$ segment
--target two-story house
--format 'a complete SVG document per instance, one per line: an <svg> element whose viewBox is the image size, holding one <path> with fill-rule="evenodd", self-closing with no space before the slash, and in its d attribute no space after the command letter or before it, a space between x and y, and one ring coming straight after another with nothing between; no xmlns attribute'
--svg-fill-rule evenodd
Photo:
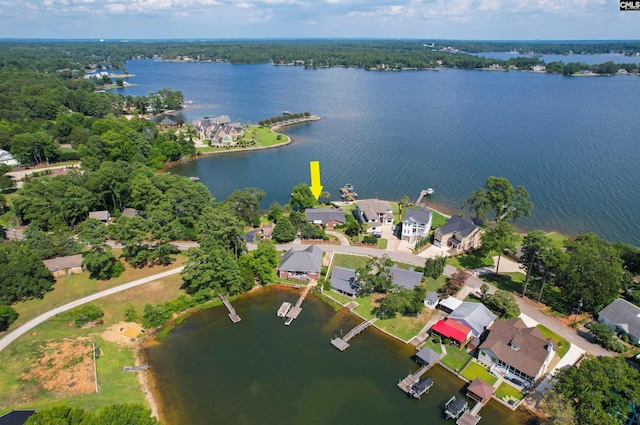
<svg viewBox="0 0 640 425"><path fill-rule="evenodd" d="M431 230L432 222L432 213L430 209L426 208L416 210L412 209L406 209L402 226L402 230L401 239L413 243L423 239L428 238Z"/></svg>
<svg viewBox="0 0 640 425"><path fill-rule="evenodd" d="M434 235L434 246L441 248L448 248L456 252L460 252L479 248L481 245L481 229L472 222L471 218L465 216L461 217L457 216L452 216L445 225L435 230Z"/></svg>

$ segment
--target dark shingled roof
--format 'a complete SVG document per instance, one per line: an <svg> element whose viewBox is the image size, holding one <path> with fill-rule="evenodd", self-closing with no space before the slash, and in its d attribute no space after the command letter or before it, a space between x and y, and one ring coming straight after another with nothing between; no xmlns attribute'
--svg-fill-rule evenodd
<svg viewBox="0 0 640 425"><path fill-rule="evenodd" d="M302 251L297 251L292 248L283 255L279 268L279 270L312 273L320 273L322 262L322 251L317 245L311 245Z"/></svg>
<svg viewBox="0 0 640 425"><path fill-rule="evenodd" d="M498 359L507 364L532 377L537 375L546 359L548 353L547 349L548 345L553 343L544 338L538 329L534 327L528 328L522 319L517 318L504 321L496 321L483 344L480 345L479 349L489 349ZM518 349L511 348L514 344Z"/></svg>
<svg viewBox="0 0 640 425"><path fill-rule="evenodd" d="M356 295L360 288L355 279L355 270L341 267L334 267L331 274L330 280L332 288L340 291L346 294L351 295Z"/></svg>
<svg viewBox="0 0 640 425"><path fill-rule="evenodd" d="M487 383L478 378L476 378L473 382L469 384L467 390L481 398L482 400L486 400L490 398L493 394L495 392L495 388Z"/></svg>
<svg viewBox="0 0 640 425"><path fill-rule="evenodd" d="M468 236L475 231L478 227L472 222L471 218L465 216L461 217L457 216L452 216L445 225L439 228L442 235L459 232L463 238Z"/></svg>
<svg viewBox="0 0 640 425"><path fill-rule="evenodd" d="M346 222L344 211L340 209L331 208L327 209L312 209L310 208L305 210L306 216L307 214L308 221L312 222L319 221L323 224L327 223L331 221L336 221L340 223L344 223Z"/></svg>
<svg viewBox="0 0 640 425"><path fill-rule="evenodd" d="M441 355L435 352L435 351L428 347L424 347L419 351L416 354L417 359L427 364L432 364L440 360Z"/></svg>
<svg viewBox="0 0 640 425"><path fill-rule="evenodd" d="M412 270L406 270L398 268L395 263L391 269L391 278L393 283L401 286L406 289L413 290L416 286L420 285L422 278L423 274Z"/></svg>
<svg viewBox="0 0 640 425"><path fill-rule="evenodd" d="M89 212L89 218L93 218L102 221L108 221L110 217L110 213L106 210L101 210L103 211L95 211Z"/></svg>

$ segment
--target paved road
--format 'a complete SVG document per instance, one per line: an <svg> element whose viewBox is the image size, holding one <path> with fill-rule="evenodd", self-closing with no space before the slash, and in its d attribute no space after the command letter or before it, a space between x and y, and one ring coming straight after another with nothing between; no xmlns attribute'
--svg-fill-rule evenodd
<svg viewBox="0 0 640 425"><path fill-rule="evenodd" d="M97 299L123 291L131 288L175 274L180 273L184 267L178 267L178 268L170 270L124 284L93 294L58 307L40 315L5 335L0 341L0 351L6 348L9 344L35 327L56 315Z"/></svg>

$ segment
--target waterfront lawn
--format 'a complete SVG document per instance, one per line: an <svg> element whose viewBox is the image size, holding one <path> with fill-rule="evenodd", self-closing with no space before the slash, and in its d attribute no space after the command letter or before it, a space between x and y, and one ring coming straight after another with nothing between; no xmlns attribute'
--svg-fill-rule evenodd
<svg viewBox="0 0 640 425"><path fill-rule="evenodd" d="M447 354L439 361L446 366L455 371L460 371L470 360L472 356L466 352L464 348L460 349L452 345L446 345Z"/></svg>
<svg viewBox="0 0 640 425"><path fill-rule="evenodd" d="M552 246L559 249L563 249L564 247L564 242L569 238L566 236L557 232L550 232L546 235L551 238L552 242Z"/></svg>
<svg viewBox="0 0 640 425"><path fill-rule="evenodd" d="M439 354L442 354L442 348L440 343L438 343L434 342L432 337L429 337L422 346L421 348L427 347L431 349L435 352Z"/></svg>
<svg viewBox="0 0 640 425"><path fill-rule="evenodd" d="M551 338L554 342L557 348L556 352L560 359L565 356L570 349L571 345L567 340L559 335L538 323L537 328L545 339Z"/></svg>
<svg viewBox="0 0 640 425"><path fill-rule="evenodd" d="M494 285L499 289L509 291L513 291L519 294L522 292L523 285L525 277L524 273L516 272L510 273L502 273L498 275L491 273L480 276L481 279Z"/></svg>
<svg viewBox="0 0 640 425"><path fill-rule="evenodd" d="M468 364L460 374L467 380L472 381L478 378L487 383L493 385L497 382L498 378L490 373L487 368L476 362L472 360Z"/></svg>
<svg viewBox="0 0 640 425"><path fill-rule="evenodd" d="M117 278L105 281L90 279L88 272L57 278L54 289L46 294L42 299L33 299L18 303L12 307L18 312L19 317L9 330L14 329L41 314L53 308L94 293L104 290L135 280L180 267L187 256L178 253L175 260L170 266L157 266L141 268L135 268L123 261L126 270ZM113 253L118 257L120 250L113 249Z"/></svg>
<svg viewBox="0 0 640 425"><path fill-rule="evenodd" d="M67 339L77 339L82 338L99 346L103 353L97 361L99 392L90 394L64 398L64 403L73 406L78 406L94 411L105 406L118 403L138 403L146 405L146 401L138 383L135 373L122 373L122 367L136 364L132 347L125 347L102 339L102 334L110 326L124 320L124 304L130 301L141 315L144 303L159 303L172 300L185 293L180 288L182 281L179 275L172 275L161 280L152 282L102 298L93 302L104 310L104 325L88 329L80 329L69 324L69 316L67 312L57 315L16 340L0 353L0 362L3 366L3 372L0 376L0 412L16 408L30 408L43 409L60 403L60 398L53 393L43 389L35 382L22 380L21 376L34 365L46 343Z"/></svg>
<svg viewBox="0 0 640 425"><path fill-rule="evenodd" d="M498 399L502 399L507 396L516 398L517 400L521 400L524 398L524 394L520 391L511 385L506 382L502 382L496 391L495 395Z"/></svg>
<svg viewBox="0 0 640 425"><path fill-rule="evenodd" d="M432 210L432 230L434 230L445 225L448 219L444 216L441 214L437 212Z"/></svg>
<svg viewBox="0 0 640 425"><path fill-rule="evenodd" d="M474 269L493 266L494 265L492 257L493 252L488 256L484 253L480 251L475 251L468 254L465 254L453 257L447 257L447 263L457 268Z"/></svg>
<svg viewBox="0 0 640 425"><path fill-rule="evenodd" d="M254 126L249 126L244 136L245 139L254 140L257 145L264 146L271 146L287 142L288 138L286 135L272 132L270 127ZM279 141L278 138L279 134L281 136Z"/></svg>
<svg viewBox="0 0 640 425"><path fill-rule="evenodd" d="M335 267L337 266L346 268L355 269L365 266L370 259L370 257L364 256L359 256L343 254L335 254L333 260L333 266Z"/></svg>
<svg viewBox="0 0 640 425"><path fill-rule="evenodd" d="M336 291L332 290L327 290L325 289L323 293L323 294L344 306L345 305L352 301L357 301L345 295L341 294Z"/></svg>

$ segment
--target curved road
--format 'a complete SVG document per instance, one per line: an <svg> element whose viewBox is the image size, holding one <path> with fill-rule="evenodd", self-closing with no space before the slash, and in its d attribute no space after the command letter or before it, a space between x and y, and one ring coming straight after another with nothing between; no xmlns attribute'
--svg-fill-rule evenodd
<svg viewBox="0 0 640 425"><path fill-rule="evenodd" d="M179 273L183 270L183 266L170 270L140 279L124 284L81 298L53 309L40 315L5 335L0 341L0 351L6 348L9 344L35 327L56 315L81 305L109 295L113 294L162 278Z"/></svg>

